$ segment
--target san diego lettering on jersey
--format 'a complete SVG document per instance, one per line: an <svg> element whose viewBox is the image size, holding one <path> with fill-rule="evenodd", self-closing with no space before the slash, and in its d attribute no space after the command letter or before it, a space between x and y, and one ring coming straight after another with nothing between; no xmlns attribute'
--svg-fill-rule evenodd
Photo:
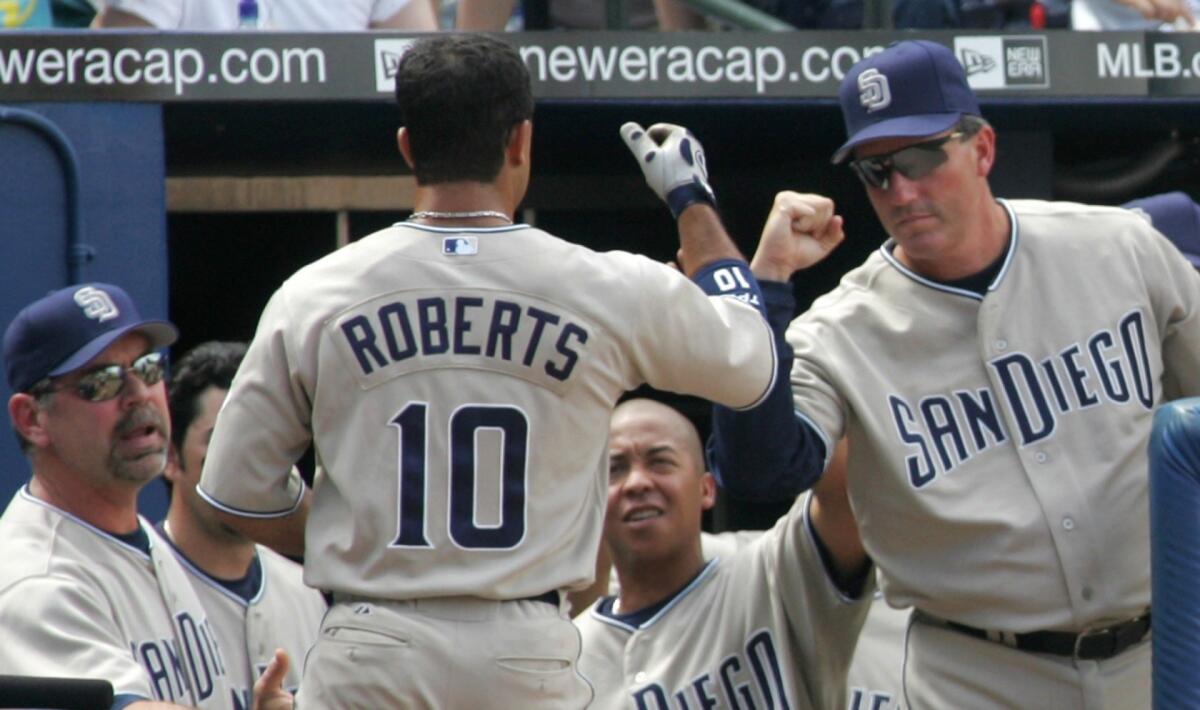
<svg viewBox="0 0 1200 710"><path fill-rule="evenodd" d="M679 688L671 690L658 683L652 683L635 689L630 696L638 710L682 710L723 707L751 710L762 708L791 708L773 636L768 629L760 629L749 636L740 652L727 656L711 671L698 676Z"/></svg>
<svg viewBox="0 0 1200 710"><path fill-rule="evenodd" d="M910 485L919 489L978 454L1015 437L1018 445L1023 447L1053 436L1061 417L1097 406L1139 406L1148 411L1154 406L1154 374L1147 346L1145 316L1139 309L1123 316L1113 329L1101 329L1082 342L1072 342L1050 357L1039 360L1019 351L990 359L986 364L1000 390L986 389L928 394L913 402L894 393L887 396L888 404L899 439L914 452L905 459ZM1006 425L1003 410L1010 412L1017 431Z"/></svg>
<svg viewBox="0 0 1200 710"><path fill-rule="evenodd" d="M593 328L582 317L554 304L509 293L496 293L484 290L397 292L356 306L334 319L335 329L364 388L416 371L444 367L471 367L506 372L553 390L561 390L585 356Z"/></svg>
<svg viewBox="0 0 1200 710"><path fill-rule="evenodd" d="M146 669L156 700L187 702L193 688L196 702L202 702L210 697L217 687L216 679L225 677L227 672L210 623L206 619L199 623L187 612L176 614L176 623L185 647L181 650L176 639L153 639L130 642L132 656Z"/></svg>

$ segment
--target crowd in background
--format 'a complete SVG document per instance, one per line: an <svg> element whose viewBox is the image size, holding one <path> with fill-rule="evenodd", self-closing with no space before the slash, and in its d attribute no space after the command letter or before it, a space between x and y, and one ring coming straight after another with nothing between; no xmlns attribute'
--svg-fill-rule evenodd
<svg viewBox="0 0 1200 710"><path fill-rule="evenodd" d="M621 0L617 16L622 24L614 28L608 0L349 0L332 4L313 0L226 0L209 3L185 3L180 0L23 0L0 7L0 25L9 28L150 28L192 31L230 31L242 28L284 31L346 31L369 30L415 31L464 30L489 31L634 29L639 30L729 30L728 21L706 14L686 0ZM890 11L890 25L896 29L970 28L987 29L1013 29L1070 28L1084 30L1197 30L1195 15L1200 0L891 0L882 4ZM739 0L748 7L801 29L860 29L869 26L869 7L865 0Z"/></svg>

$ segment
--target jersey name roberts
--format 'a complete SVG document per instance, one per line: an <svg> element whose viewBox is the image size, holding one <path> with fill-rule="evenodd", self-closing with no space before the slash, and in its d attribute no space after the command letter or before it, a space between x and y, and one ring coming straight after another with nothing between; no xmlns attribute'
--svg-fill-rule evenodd
<svg viewBox="0 0 1200 710"><path fill-rule="evenodd" d="M363 379L379 371L388 378L424 369L465 365L508 372L532 380L551 378L562 383L570 377L589 339L589 330L582 318L560 307L537 299L475 289L450 292L425 290L393 294L356 306L335 319Z"/></svg>

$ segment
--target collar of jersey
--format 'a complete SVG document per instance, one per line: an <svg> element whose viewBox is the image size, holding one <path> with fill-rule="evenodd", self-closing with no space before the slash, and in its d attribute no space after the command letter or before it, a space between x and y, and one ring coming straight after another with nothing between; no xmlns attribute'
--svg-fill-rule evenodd
<svg viewBox="0 0 1200 710"><path fill-rule="evenodd" d="M896 258L893 253L896 243L893 238L888 238L880 248L880 254L889 264L906 277L931 289L982 301L984 297L973 291L946 285L915 273ZM1018 245L1019 227L1016 214L1006 200L997 197L997 202L1006 210L1010 219L1010 240L1003 263L995 278L988 286L988 292L995 291L1008 273Z"/></svg>
<svg viewBox="0 0 1200 710"><path fill-rule="evenodd" d="M256 552L247 575L240 580L227 582L214 577L191 561L183 551L176 545L167 532L164 524L161 522L154 528L171 549L180 563L185 569L202 582L216 590L243 607L248 607L260 599L264 595L266 584L266 575L261 563L261 558ZM246 596L238 592L233 588L245 588ZM248 583L254 585L247 589Z"/></svg>
<svg viewBox="0 0 1200 710"><path fill-rule="evenodd" d="M494 227L467 227L461 226L443 227L406 222L397 222L392 226L399 227L406 227L422 231L437 233L495 233L513 231L530 228L527 224L519 223Z"/></svg>
<svg viewBox="0 0 1200 710"><path fill-rule="evenodd" d="M33 495L27 484L18 491L24 499L55 512L65 518L145 559L149 559L148 552L128 543L111 533L95 526L52 504ZM138 520L140 528L145 532L147 526L139 515ZM148 542L150 547L154 547L154 536L147 533Z"/></svg>
<svg viewBox="0 0 1200 710"><path fill-rule="evenodd" d="M701 584L706 579L710 577L717 566L719 558L712 558L702 569L691 582L681 589L654 614L649 618L636 625L630 624L611 615L611 612L604 612L600 611L602 604L596 604L591 611L593 617L602 622L621 628L630 632L651 627L661 619L678 603ZM611 604L604 605L611 609Z"/></svg>

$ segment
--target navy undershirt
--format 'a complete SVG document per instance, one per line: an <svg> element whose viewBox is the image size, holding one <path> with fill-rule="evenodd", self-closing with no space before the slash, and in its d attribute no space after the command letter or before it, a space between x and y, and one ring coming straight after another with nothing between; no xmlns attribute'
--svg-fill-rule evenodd
<svg viewBox="0 0 1200 710"><path fill-rule="evenodd" d="M235 580L227 580L216 577L203 571L201 567L187 557L179 547L175 545L166 532L162 522L155 526L162 536L172 547L179 557L187 561L189 565L200 572L208 579L224 588L247 603L253 599L261 587L263 575L260 558L255 555L245 576Z"/></svg>
<svg viewBox="0 0 1200 710"><path fill-rule="evenodd" d="M147 555L150 555L150 543L148 535L140 526L135 531L127 534L121 534L109 533L113 537L128 545L137 549Z"/></svg>
<svg viewBox="0 0 1200 710"><path fill-rule="evenodd" d="M613 613L613 606L617 598L615 596L602 598L597 607L598 612L608 617L622 622L631 626L639 628L653 617L676 598L679 594L696 580L715 560L707 563L691 578L679 588L659 601L645 608L629 613Z"/></svg>

